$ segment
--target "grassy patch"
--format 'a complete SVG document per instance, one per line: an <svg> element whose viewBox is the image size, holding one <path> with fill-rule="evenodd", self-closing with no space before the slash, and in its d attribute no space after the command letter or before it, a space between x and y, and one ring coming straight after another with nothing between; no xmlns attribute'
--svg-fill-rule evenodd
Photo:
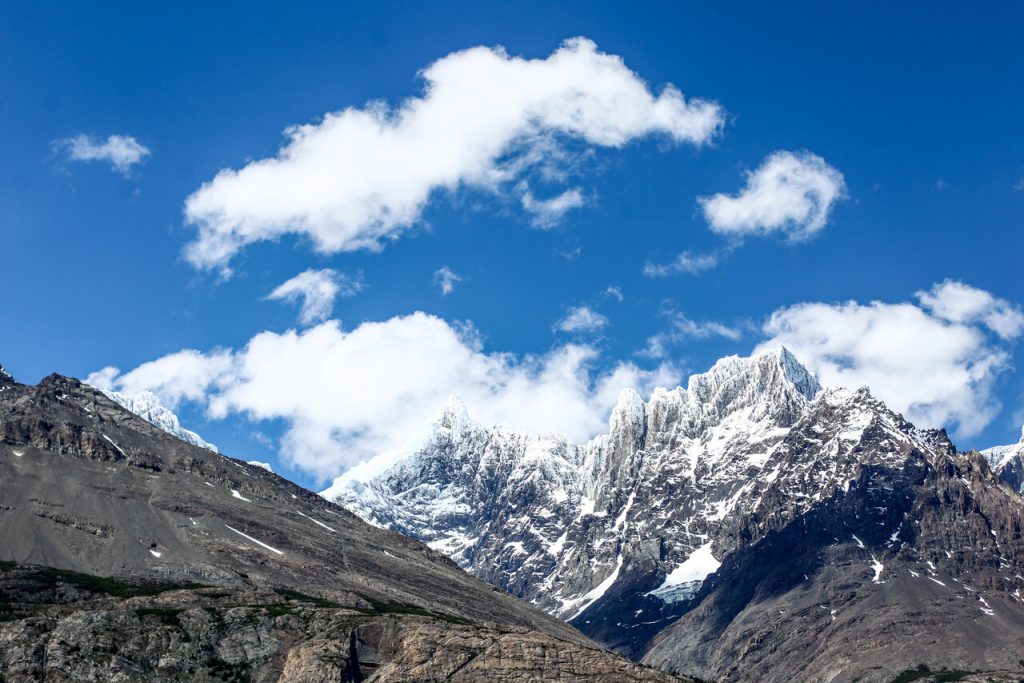
<svg viewBox="0 0 1024 683"><path fill-rule="evenodd" d="M427 617L451 623L466 625L473 625L472 621L456 616L430 611L417 606L399 602L382 602L368 596L360 594L362 598L371 604L372 608L368 609L353 608L364 613L375 614L407 614Z"/></svg>
<svg viewBox="0 0 1024 683"><path fill-rule="evenodd" d="M211 676L220 680L241 683L250 680L248 663L244 662L236 664L231 664L218 658L212 658L206 663Z"/></svg>
<svg viewBox="0 0 1024 683"><path fill-rule="evenodd" d="M343 607L342 605L325 599L307 595L293 590L281 588L277 588L273 590L279 595L287 599L299 601L308 603L318 607L333 608Z"/></svg>
<svg viewBox="0 0 1024 683"><path fill-rule="evenodd" d="M38 593L54 588L61 584L70 585L88 592L104 594L123 598L154 595L173 590L202 588L207 586L193 583L174 584L170 583L132 583L113 578L101 577L72 571L45 567L29 568L22 578L37 585L32 587L26 586L17 586L21 590Z"/></svg>
<svg viewBox="0 0 1024 683"><path fill-rule="evenodd" d="M180 628L179 614L185 610L178 608L140 608L135 610L136 614L141 618L148 616L156 616L162 624Z"/></svg>
<svg viewBox="0 0 1024 683"><path fill-rule="evenodd" d="M897 678L893 679L892 683L911 683L918 680L926 678L930 678L936 683L952 683L962 680L973 672L943 669L939 671L932 671L926 664L921 664L915 669L909 669L900 674Z"/></svg>

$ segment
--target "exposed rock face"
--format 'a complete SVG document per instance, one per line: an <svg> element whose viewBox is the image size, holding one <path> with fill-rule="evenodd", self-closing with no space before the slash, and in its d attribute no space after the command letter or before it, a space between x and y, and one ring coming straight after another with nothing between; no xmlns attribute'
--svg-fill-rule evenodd
<svg viewBox="0 0 1024 683"><path fill-rule="evenodd" d="M369 521L421 538L481 577L570 620L589 635L659 667L715 680L888 681L919 664L968 670L1019 670L1024 622L1024 548L1021 537L1022 498L998 483L979 454L958 454L943 432L919 430L862 389L822 389L789 353L782 351L747 359L724 358L708 374L692 377L686 390L657 391L647 404L627 392L613 413L609 433L581 446L555 436L531 436L480 427L448 410L425 448L372 476L348 475L327 491Z"/></svg>
<svg viewBox="0 0 1024 683"><path fill-rule="evenodd" d="M403 680L378 673L430 650L432 657L420 662L421 680L592 680L661 681L669 678L602 649L569 626L462 572L449 559L413 540L367 525L349 512L269 472L183 442L75 379L52 375L33 387L5 379L0 387L0 560L5 561L0 586L0 680ZM86 577L28 565L83 572ZM521 647L505 636L519 632Z"/></svg>
<svg viewBox="0 0 1024 683"><path fill-rule="evenodd" d="M987 449L982 452L994 472L1005 482L1019 492L1024 493L1024 428L1022 428L1021 439L1019 443L1007 446L999 446Z"/></svg>

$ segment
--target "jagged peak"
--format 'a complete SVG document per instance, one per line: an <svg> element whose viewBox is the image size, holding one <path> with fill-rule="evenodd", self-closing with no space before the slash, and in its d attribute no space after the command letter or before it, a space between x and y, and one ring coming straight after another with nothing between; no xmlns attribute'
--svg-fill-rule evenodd
<svg viewBox="0 0 1024 683"><path fill-rule="evenodd" d="M443 412L441 417L435 425L435 432L439 429L449 430L452 435L456 435L464 433L469 430L474 423L465 404L461 398L455 394L451 394L448 398Z"/></svg>
<svg viewBox="0 0 1024 683"><path fill-rule="evenodd" d="M724 383L739 383L762 389L771 389L781 381L790 385L807 400L813 399L822 388L816 379L784 345L760 351L746 357L735 355L727 356L718 360L707 372L693 375L689 379L687 391L699 398Z"/></svg>
<svg viewBox="0 0 1024 683"><path fill-rule="evenodd" d="M626 388L621 391L617 402L609 418L609 426L612 433L625 426L636 426L642 424L645 416L645 404L639 393L634 388Z"/></svg>
<svg viewBox="0 0 1024 683"><path fill-rule="evenodd" d="M13 376L0 364L0 384L11 384L15 383Z"/></svg>

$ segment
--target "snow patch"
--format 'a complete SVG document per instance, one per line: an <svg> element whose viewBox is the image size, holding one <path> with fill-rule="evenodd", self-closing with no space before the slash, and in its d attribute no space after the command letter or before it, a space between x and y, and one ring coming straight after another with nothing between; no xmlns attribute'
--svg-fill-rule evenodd
<svg viewBox="0 0 1024 683"><path fill-rule="evenodd" d="M694 550L684 562L669 573L660 587L644 595L654 595L666 603L672 603L687 599L695 595L707 577L717 571L721 564L712 554L712 547L713 543L710 541L704 545Z"/></svg>
<svg viewBox="0 0 1024 683"><path fill-rule="evenodd" d="M283 551L277 549L250 536L230 526L225 524L225 527L237 534L256 544L269 550L279 555L284 555Z"/></svg>

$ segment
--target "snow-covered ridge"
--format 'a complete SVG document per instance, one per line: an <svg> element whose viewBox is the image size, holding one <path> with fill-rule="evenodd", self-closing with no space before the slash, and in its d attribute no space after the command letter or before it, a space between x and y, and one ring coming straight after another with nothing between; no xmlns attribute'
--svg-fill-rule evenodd
<svg viewBox="0 0 1024 683"><path fill-rule="evenodd" d="M633 389L624 390L610 416L608 432L580 445L559 434L526 434L473 422L461 401L451 399L427 443L413 453L384 455L339 477L322 495L343 504L369 522L411 535L448 554L465 568L568 619L593 605L640 560L652 556L651 539L663 539L656 563L668 577L700 547L703 568L714 563L708 532L743 503L744 486L766 465L774 450L822 390L817 380L782 348L749 358L727 357L705 373L692 376L686 388L656 389L647 403ZM668 603L699 589L700 580L680 580L680 590L656 592L657 583L646 589Z"/></svg>
<svg viewBox="0 0 1024 683"><path fill-rule="evenodd" d="M219 452L216 446L202 439L198 434L182 427L176 414L162 404L157 396L148 390L137 394L129 394L103 390L104 394L113 401L157 427L181 440L196 446L215 452Z"/></svg>
<svg viewBox="0 0 1024 683"><path fill-rule="evenodd" d="M992 447L981 452L988 462L992 470L1002 479L1022 493L1024 493L1024 427L1022 427L1021 438L1017 444Z"/></svg>

